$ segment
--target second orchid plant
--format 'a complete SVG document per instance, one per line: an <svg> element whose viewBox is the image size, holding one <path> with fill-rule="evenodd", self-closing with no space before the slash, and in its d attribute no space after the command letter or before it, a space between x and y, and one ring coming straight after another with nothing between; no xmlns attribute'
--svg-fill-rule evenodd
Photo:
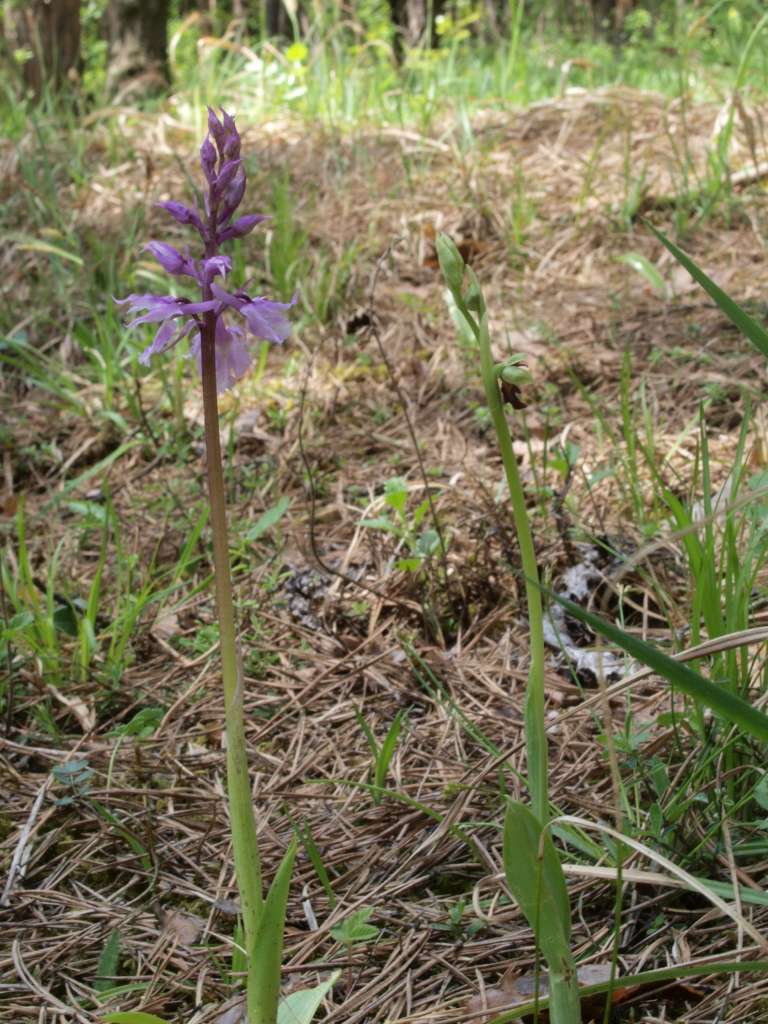
<svg viewBox="0 0 768 1024"><path fill-rule="evenodd" d="M207 472L214 559L216 606L219 625L227 742L227 785L235 868L240 896L248 968L246 1002L248 1024L273 1024L277 1020L285 911L296 841L289 846L266 898L263 893L257 833L248 769L244 722L243 681L237 642L231 577L218 414L218 394L231 387L247 370L251 362L246 337L282 343L291 331L286 311L292 306L223 287L233 262L219 251L224 242L247 235L264 217L258 214L235 215L245 194L246 178L241 152L241 139L233 118L223 110L221 118L208 108L208 132L200 150L200 162L206 182L203 211L171 200L158 204L179 223L188 226L200 235L201 253L197 259L162 241L150 241L146 247L169 274L194 280L200 289L199 298L187 299L172 295L132 294L119 302L138 315L127 325L131 328L152 322L160 325L152 342L139 357L143 364L187 338L202 377ZM126 1014L112 1014L106 1021L124 1021Z"/></svg>

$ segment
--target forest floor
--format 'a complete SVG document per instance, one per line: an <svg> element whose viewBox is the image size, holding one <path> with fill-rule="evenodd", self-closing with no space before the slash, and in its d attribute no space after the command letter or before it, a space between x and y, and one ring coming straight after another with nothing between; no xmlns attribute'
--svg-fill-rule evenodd
<svg viewBox="0 0 768 1024"><path fill-rule="evenodd" d="M710 180L717 110L619 89L543 102L523 111L490 111L471 122L471 140L456 131L361 130L344 135L287 123L239 124L251 159L249 211L283 179L309 272L324 322L306 315L300 330L221 403L247 693L247 729L265 874L270 878L295 828L302 838L290 899L284 961L286 990L342 972L327 1001L328 1022L478 1021L501 976L535 971L533 935L505 890L501 849L503 793L525 795L523 704L528 664L527 627L517 546L474 353L457 342L435 257L436 230L459 241L484 286L496 352L524 351L535 381L510 423L529 494L540 567L554 582L585 557L584 542L612 548L597 603L653 642L683 648L691 602L682 546L659 499L659 480L690 503L702 497L700 409L706 425L713 493L726 482L741 445L755 472L767 464L762 360L650 235L644 216L669 233L740 303L764 312L768 205L762 179L727 186L705 218L696 219ZM222 709L205 537L184 550L204 508L200 393L192 374L175 411L156 367L136 385L124 372L113 383L113 428L62 401L58 389L7 366L0 387L7 414L2 529L7 580L21 579L17 500L23 495L29 565L44 605L46 588L86 600L101 561L102 529L81 520L110 493L120 534L106 551L97 633L109 638L127 558L136 592L155 579L164 599L148 604L126 640L124 668L111 682L100 650L82 669L76 640L59 631L57 666L15 639L4 654L14 695L0 749L5 805L0 814L0 859L7 882L0 909L0 1020L97 1021L102 1010L138 1008L189 1024L231 1024L235 889L223 791ZM546 665L552 802L563 813L612 824L615 805L603 734L613 729L637 835L658 841L646 813L666 797L644 768L663 762L668 788L692 785L686 812L663 828L667 854L696 875L762 888L767 855L737 858L703 826L689 765L700 756L694 739L658 717L677 706L656 676L642 676L600 706L594 673L579 672L553 647ZM120 240L127 210L147 209L141 237L173 239L152 202L184 195L198 140L171 113L113 116L135 157L110 167L100 124L89 135L93 175L60 195L74 229ZM620 974L711 956L753 956L756 943L697 893L641 880L625 882L619 951ZM768 977L746 975L622 992L612 1020L759 1020L765 1012ZM38 337L32 311L49 255L12 245L1 259L26 334L76 381L81 411L103 407L105 383L89 374L69 324ZM599 874L599 837L567 851L575 955L582 964L611 960L616 884ZM429 494L446 543L445 554L410 571L396 568L430 518L399 536L363 523L386 515L384 484L395 477L407 480L409 517ZM373 787L372 752L361 717L380 744L400 712L403 722L381 794ZM331 934L341 921L368 907L373 933L345 946ZM737 117L731 164L748 172L765 147L751 154ZM635 559L618 598L609 599L617 554ZM745 905L739 912L768 935L768 908ZM144 709L149 726L141 736L119 731ZM658 869L634 854L625 869Z"/></svg>

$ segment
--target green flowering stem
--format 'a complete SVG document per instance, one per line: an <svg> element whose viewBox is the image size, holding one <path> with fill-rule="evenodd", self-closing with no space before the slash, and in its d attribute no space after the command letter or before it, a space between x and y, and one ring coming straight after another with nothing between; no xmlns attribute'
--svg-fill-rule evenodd
<svg viewBox="0 0 768 1024"><path fill-rule="evenodd" d="M530 661L525 709L525 722L529 784L533 811L540 824L545 825L549 818L547 745L545 727L544 658L543 611L535 549L523 491L493 359L486 315L484 310L476 332L480 350L481 370L487 403L498 441L505 473L521 555L527 597L530 638Z"/></svg>
<svg viewBox="0 0 768 1024"><path fill-rule="evenodd" d="M244 927L246 950L251 949L256 937L263 907L261 871L245 741L242 674L237 647L229 552L224 485L220 442L215 360L215 315L210 311L204 315L201 336L202 384L210 513L213 536L216 605L219 624L227 747L227 786L235 865ZM255 1015L249 1014L249 1024L262 1024ZM251 986L249 982L248 1003L251 1008Z"/></svg>
<svg viewBox="0 0 768 1024"><path fill-rule="evenodd" d="M524 496L499 385L508 393L510 402L518 403L517 387L531 379L522 356L514 356L498 368L493 360L485 303L479 281L471 268L467 266L451 238L443 234L438 237L436 245L440 266L456 307L454 318L460 331L465 324L472 332L480 349L481 371L488 406L498 441L511 501L525 579L530 635L530 662L525 710L528 777L533 813L543 827L549 819L547 742L545 728L544 655L543 612L535 550ZM468 277L468 287L464 289L464 278Z"/></svg>

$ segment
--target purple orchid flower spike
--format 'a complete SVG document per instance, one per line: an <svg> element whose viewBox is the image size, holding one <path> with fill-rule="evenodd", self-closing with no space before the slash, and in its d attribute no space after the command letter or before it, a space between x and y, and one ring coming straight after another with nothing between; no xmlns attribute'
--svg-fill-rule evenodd
<svg viewBox="0 0 768 1024"><path fill-rule="evenodd" d="M295 302L281 303L261 297L251 298L242 291L230 293L213 281L217 277L224 279L231 268L231 259L219 253L219 246L230 239L244 237L267 217L259 214L246 214L231 220L245 195L246 177L241 156L241 139L233 117L222 109L220 118L208 107L208 133L200 149L200 163L207 185L204 201L205 213L172 200L159 203L179 224L194 227L204 244L199 260L163 241L151 241L145 247L168 274L192 278L200 287L200 302L168 295L134 294L116 302L128 305L129 312L146 311L128 324L129 329L145 323L161 323L153 342L141 353L140 361L148 365L152 356L159 354L186 338L190 338L190 350L202 372L202 341L205 327L215 342L216 387L219 393L233 386L252 364L245 336L280 343L289 335L291 328L286 313ZM243 318L243 327L228 322L234 314Z"/></svg>

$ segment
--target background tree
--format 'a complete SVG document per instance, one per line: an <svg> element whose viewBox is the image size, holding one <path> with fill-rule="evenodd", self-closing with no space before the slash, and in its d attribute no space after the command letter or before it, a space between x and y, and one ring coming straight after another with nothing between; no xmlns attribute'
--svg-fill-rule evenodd
<svg viewBox="0 0 768 1024"><path fill-rule="evenodd" d="M167 53L170 0L109 0L106 22L109 51L107 83L110 92L118 92L122 97L131 92L146 92L164 88L169 80Z"/></svg>
<svg viewBox="0 0 768 1024"><path fill-rule="evenodd" d="M421 45L432 47L436 45L437 37L435 26L437 18L445 6L445 0L389 0L390 13L393 26L395 51L398 57L402 57L404 50Z"/></svg>
<svg viewBox="0 0 768 1024"><path fill-rule="evenodd" d="M80 0L22 0L22 2L4 6L4 34L6 43L11 50L27 51L31 55L21 66L24 81L39 97L46 83L57 89L70 74L77 74L80 60Z"/></svg>

